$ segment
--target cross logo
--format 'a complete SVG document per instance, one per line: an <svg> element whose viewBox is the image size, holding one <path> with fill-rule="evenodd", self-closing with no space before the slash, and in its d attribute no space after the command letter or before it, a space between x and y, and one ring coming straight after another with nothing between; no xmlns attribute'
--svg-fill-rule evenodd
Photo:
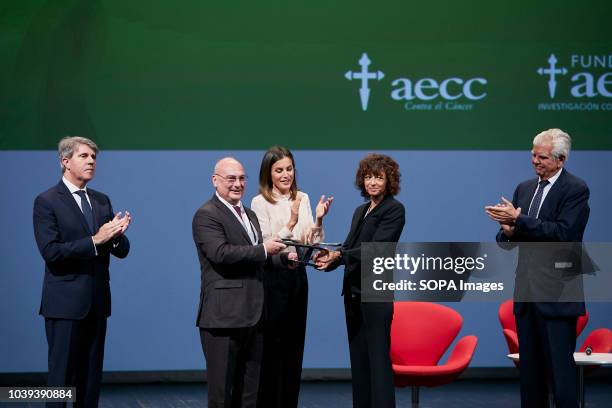
<svg viewBox="0 0 612 408"><path fill-rule="evenodd" d="M362 108L363 112L367 110L369 97L370 93L370 89L368 86L368 80L373 79L381 81L384 77L384 73L381 71L373 72L369 72L368 68L371 62L366 53L363 53L361 57L358 62L361 67L361 71L357 72L350 71L350 70L346 72L345 77L348 80L359 79L361 80L361 86L359 90Z"/></svg>
<svg viewBox="0 0 612 408"><path fill-rule="evenodd" d="M568 72L566 68L556 68L556 64L558 61L553 53L551 54L548 60L549 68L538 68L537 73L540 75L549 75L548 87L549 89L550 98L553 99L555 95L556 87L557 82L555 78L556 74L564 75Z"/></svg>

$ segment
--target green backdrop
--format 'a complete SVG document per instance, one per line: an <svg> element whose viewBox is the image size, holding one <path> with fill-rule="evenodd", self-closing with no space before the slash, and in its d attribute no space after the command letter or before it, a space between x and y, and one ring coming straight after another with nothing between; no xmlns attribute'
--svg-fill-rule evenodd
<svg viewBox="0 0 612 408"><path fill-rule="evenodd" d="M54 149L60 136L80 134L92 137L105 149L264 149L276 143L300 149L524 149L537 131L559 126L573 135L576 149L612 150L612 1L500 2L490 1L438 2L394 1L361 2L349 1L272 2L180 0L174 1L14 0L0 4L0 150ZM360 59L364 53L369 58L368 73L378 78L367 80L368 104L364 111L360 95ZM554 97L549 85L554 79ZM554 68L549 61L554 54Z"/></svg>

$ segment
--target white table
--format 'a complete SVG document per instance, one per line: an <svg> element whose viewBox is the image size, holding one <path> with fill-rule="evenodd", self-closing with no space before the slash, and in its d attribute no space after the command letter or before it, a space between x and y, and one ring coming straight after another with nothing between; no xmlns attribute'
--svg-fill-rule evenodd
<svg viewBox="0 0 612 408"><path fill-rule="evenodd" d="M574 359L579 371L579 386L580 406L581 408L585 407L584 388L584 368L587 366L604 365L608 365L612 364L612 353L594 353L587 355L583 352L574 352ZM519 353L507 354L508 358L515 362L519 362L520 358Z"/></svg>

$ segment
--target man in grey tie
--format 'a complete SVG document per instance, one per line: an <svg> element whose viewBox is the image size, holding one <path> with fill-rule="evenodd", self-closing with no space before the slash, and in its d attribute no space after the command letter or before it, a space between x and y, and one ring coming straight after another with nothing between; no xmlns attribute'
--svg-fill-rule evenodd
<svg viewBox="0 0 612 408"><path fill-rule="evenodd" d="M487 214L501 225L496 238L498 242L582 242L590 211L588 203L589 189L585 182L564 169L571 148L571 137L560 129L549 129L537 135L533 140L532 163L537 177L519 184L511 202L503 198L500 204L485 207ZM576 325L578 316L586 314L584 302L565 302L515 301L514 308L519 343L521 399L522 407L547 407L547 392L550 385L557 407L578 407L578 378L573 356L576 343ZM526 264L532 269L540 259ZM531 270L539 274L543 269Z"/></svg>
<svg viewBox="0 0 612 408"><path fill-rule="evenodd" d="M111 254L121 259L128 255L130 245L125 233L131 222L130 214L114 213L108 196L86 186L95 176L98 148L94 142L84 137L66 137L59 142L58 153L63 176L59 183L35 198L33 213L33 220L36 242L45 263L45 267L40 314L45 317L45 327L48 346L48 385L56 387L76 387L76 406L97 407L102 373L106 324L111 312L111 305L109 281L109 263Z"/></svg>

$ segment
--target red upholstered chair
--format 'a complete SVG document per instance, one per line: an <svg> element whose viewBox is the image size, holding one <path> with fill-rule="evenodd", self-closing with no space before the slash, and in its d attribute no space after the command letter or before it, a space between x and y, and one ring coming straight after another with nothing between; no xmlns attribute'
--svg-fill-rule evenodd
<svg viewBox="0 0 612 408"><path fill-rule="evenodd" d="M391 350L390 354L394 375L394 382L397 387L412 386L412 402L414 407L418 405L420 386L437 386L451 382L467 367L471 360L477 343L477 337L472 335L463 337L457 342L447 362L443 364L438 364L440 359L456 337L462 326L463 320L460 314L448 307L428 302L395 302L394 307L394 313L391 331Z"/></svg>
<svg viewBox="0 0 612 408"><path fill-rule="evenodd" d="M612 330L605 328L600 328L595 330L594 330L587 336L579 350L581 352L585 352L587 345L591 347L593 353L612 353Z"/></svg>
<svg viewBox="0 0 612 408"><path fill-rule="evenodd" d="M612 353L612 330L605 328L600 328L594 330L587 336L579 350L581 352L585 352L587 347L590 346L593 353ZM591 365L583 368L586 372L590 372L600 365Z"/></svg>
<svg viewBox="0 0 612 408"><path fill-rule="evenodd" d="M516 329L516 323L515 318L513 312L513 300L507 300L501 304L498 310L498 315L503 331L504 336L506 340L510 354L518 353L518 339Z"/></svg>
<svg viewBox="0 0 612 408"><path fill-rule="evenodd" d="M516 330L516 323L513 311L513 300L509 299L501 304L498 310L498 315L508 347L509 353L511 354L519 352L517 331ZM577 324L577 338L585 327L588 321L588 312L583 316L579 316Z"/></svg>

